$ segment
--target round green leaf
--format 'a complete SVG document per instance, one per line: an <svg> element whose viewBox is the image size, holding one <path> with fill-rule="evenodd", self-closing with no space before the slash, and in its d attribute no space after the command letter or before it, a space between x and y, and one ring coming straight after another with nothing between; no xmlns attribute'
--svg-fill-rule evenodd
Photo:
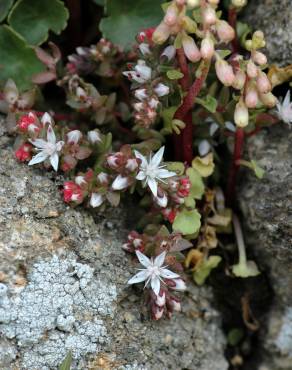
<svg viewBox="0 0 292 370"><path fill-rule="evenodd" d="M192 168L188 168L186 172L186 173L190 180L191 184L190 193L190 197L194 198L195 199L201 199L204 193L204 187L205 189L204 183L201 176L200 175L196 170Z"/></svg>
<svg viewBox="0 0 292 370"><path fill-rule="evenodd" d="M106 5L106 10L108 17L101 19L100 28L105 38L122 47L128 50L135 42L135 36L143 29L157 26L162 19L163 14L161 6L161 1L157 0L107 0Z"/></svg>
<svg viewBox="0 0 292 370"><path fill-rule="evenodd" d="M49 30L53 31L55 34L59 34L66 26L69 17L69 13L62 1L58 0L18 0L17 2L9 14L8 21L12 28L25 38L30 45L38 45L47 40Z"/></svg>
<svg viewBox="0 0 292 370"><path fill-rule="evenodd" d="M201 225L201 220L200 222L201 216L197 210L190 210L184 209L176 215L174 222L172 226L174 231L180 232L184 235L190 235L196 233L199 229Z"/></svg>
<svg viewBox="0 0 292 370"><path fill-rule="evenodd" d="M45 70L43 65L37 57L33 48L27 45L23 39L8 26L0 26L0 79L1 83L5 83L8 78L13 79L19 90L24 90L30 88L32 85L31 79L32 75L39 73Z"/></svg>
<svg viewBox="0 0 292 370"><path fill-rule="evenodd" d="M0 21L2 22L6 17L9 11L9 10L13 3L13 0L0 0Z"/></svg>

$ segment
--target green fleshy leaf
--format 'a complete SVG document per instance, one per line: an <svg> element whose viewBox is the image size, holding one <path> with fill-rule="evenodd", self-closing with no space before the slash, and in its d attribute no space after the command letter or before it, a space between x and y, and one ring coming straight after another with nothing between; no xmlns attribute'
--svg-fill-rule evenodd
<svg viewBox="0 0 292 370"><path fill-rule="evenodd" d="M197 98L196 99L196 103L200 104L201 105L210 112L213 113L215 113L217 108L217 101L213 96L209 95L207 95L205 99Z"/></svg>
<svg viewBox="0 0 292 370"><path fill-rule="evenodd" d="M244 262L240 262L237 264L232 266L232 271L235 276L243 278L252 277L259 275L260 273L256 264L254 261L248 261Z"/></svg>
<svg viewBox="0 0 292 370"><path fill-rule="evenodd" d="M239 39L242 46L245 46L245 44L247 37L251 32L252 30L250 26L246 23L241 22L237 22L236 25L236 31L238 39Z"/></svg>
<svg viewBox="0 0 292 370"><path fill-rule="evenodd" d="M92 0L94 3L100 6L105 6L105 4L106 0Z"/></svg>
<svg viewBox="0 0 292 370"><path fill-rule="evenodd" d="M69 16L69 13L63 2L59 0L43 0L39 1L33 0L18 0L9 14L8 21L11 27L17 32L31 45L39 45L46 41L50 30L57 34L59 34L66 27Z"/></svg>
<svg viewBox="0 0 292 370"><path fill-rule="evenodd" d="M202 199L202 197L204 193L205 186L201 176L200 175L196 170L192 168L188 168L186 172L186 173L190 180L191 184L190 192L189 197L193 198L194 199Z"/></svg>
<svg viewBox="0 0 292 370"><path fill-rule="evenodd" d="M178 70L173 69L168 71L167 72L166 74L169 79L174 80L181 79L184 75L183 73Z"/></svg>
<svg viewBox="0 0 292 370"><path fill-rule="evenodd" d="M231 51L230 50L216 50L216 51L220 56L223 60L225 58L231 54Z"/></svg>
<svg viewBox="0 0 292 370"><path fill-rule="evenodd" d="M46 69L36 56L34 49L28 46L25 42L19 35L6 25L0 26L0 62L1 66L0 71L0 79L1 83L5 83L7 79L11 78L16 84L19 90L22 91L28 89L32 86L31 77L35 74L42 72Z"/></svg>
<svg viewBox="0 0 292 370"><path fill-rule="evenodd" d="M176 105L163 110L161 114L163 120L164 126L162 130L162 133L165 134L171 134L172 132L172 123L173 117L177 109Z"/></svg>
<svg viewBox="0 0 292 370"><path fill-rule="evenodd" d="M190 210L184 209L176 215L174 222L172 226L174 231L176 231L180 232L184 235L188 235L196 233L199 229L201 225L201 216L197 210Z"/></svg>
<svg viewBox="0 0 292 370"><path fill-rule="evenodd" d="M251 160L252 169L253 169L255 174L257 178L262 179L264 177L265 171L265 170L260 167L255 160Z"/></svg>
<svg viewBox="0 0 292 370"><path fill-rule="evenodd" d="M211 256L206 260L204 260L200 266L196 270L193 274L193 278L196 283L196 284L200 285L204 284L205 281L210 274L212 270L218 266L222 259L220 256Z"/></svg>
<svg viewBox="0 0 292 370"><path fill-rule="evenodd" d="M6 17L14 1L15 0L1 0L0 3L0 22L2 22Z"/></svg>
<svg viewBox="0 0 292 370"><path fill-rule="evenodd" d="M102 19L100 23L100 28L105 38L127 50L135 43L135 38L138 33L145 28L154 27L158 25L162 19L163 13L161 6L161 1L157 0L137 0L133 2L132 0L107 0L106 7L107 17Z"/></svg>
<svg viewBox="0 0 292 370"><path fill-rule="evenodd" d="M239 328L234 328L229 331L227 336L228 344L232 346L237 346L240 342L242 339L244 335L243 330Z"/></svg>
<svg viewBox="0 0 292 370"><path fill-rule="evenodd" d="M70 351L66 356L65 358L59 367L59 370L69 370L71 369L72 359L72 355Z"/></svg>
<svg viewBox="0 0 292 370"><path fill-rule="evenodd" d="M176 172L178 176L182 176L184 172L185 168L184 164L181 162L167 162L166 165L168 170Z"/></svg>

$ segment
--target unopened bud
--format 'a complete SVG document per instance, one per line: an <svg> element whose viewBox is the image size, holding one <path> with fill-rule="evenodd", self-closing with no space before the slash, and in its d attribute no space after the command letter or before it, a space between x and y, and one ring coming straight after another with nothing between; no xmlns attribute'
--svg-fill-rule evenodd
<svg viewBox="0 0 292 370"><path fill-rule="evenodd" d="M235 31L234 30L226 21L222 20L218 20L216 24L216 28L218 36L220 40L221 41L227 43L234 39L235 35Z"/></svg>
<svg viewBox="0 0 292 370"><path fill-rule="evenodd" d="M212 25L216 23L217 18L215 10L211 7L209 6L205 8L203 12L203 23L206 25Z"/></svg>
<svg viewBox="0 0 292 370"><path fill-rule="evenodd" d="M213 57L214 53L214 43L210 36L208 36L204 38L201 43L201 54L203 59L210 59Z"/></svg>
<svg viewBox="0 0 292 370"><path fill-rule="evenodd" d="M162 21L159 25L154 32L152 37L152 41L157 44L162 44L167 40L170 35L170 29L168 25L164 22Z"/></svg>
<svg viewBox="0 0 292 370"><path fill-rule="evenodd" d="M161 57L166 57L168 61L172 60L175 57L176 51L175 47L172 45L168 45L170 46L167 46L164 50L161 55Z"/></svg>
<svg viewBox="0 0 292 370"><path fill-rule="evenodd" d="M249 113L247 108L242 99L236 104L234 115L234 121L237 126L242 128L247 126L249 122Z"/></svg>
<svg viewBox="0 0 292 370"><path fill-rule="evenodd" d="M238 70L235 74L235 78L233 83L232 86L234 88L238 90L240 90L244 87L246 79L246 75L242 70Z"/></svg>
<svg viewBox="0 0 292 370"><path fill-rule="evenodd" d="M201 54L193 38L185 34L182 39L182 45L186 56L190 61L195 63L201 59Z"/></svg>
<svg viewBox="0 0 292 370"><path fill-rule="evenodd" d="M250 84L249 84L246 90L245 100L245 104L247 108L251 108L251 109L256 107L258 102L258 95L257 90L253 83L252 83Z"/></svg>
<svg viewBox="0 0 292 370"><path fill-rule="evenodd" d="M247 4L247 0L232 0L232 5L237 8L239 8L243 7Z"/></svg>
<svg viewBox="0 0 292 370"><path fill-rule="evenodd" d="M167 9L166 13L164 17L164 21L166 25L170 26L170 27L175 25L177 21L178 17L178 10L176 6L176 4L172 3L171 4Z"/></svg>
<svg viewBox="0 0 292 370"><path fill-rule="evenodd" d="M270 92L266 94L259 93L259 97L261 101L265 106L269 108L273 108L277 103L277 98Z"/></svg>
<svg viewBox="0 0 292 370"><path fill-rule="evenodd" d="M265 65L267 62L267 57L261 52L257 51L253 51L252 53L252 57L253 61L259 65Z"/></svg>
<svg viewBox="0 0 292 370"><path fill-rule="evenodd" d="M232 67L226 61L222 59L217 59L217 60L215 64L216 73L218 78L222 83L225 86L230 86L233 84L235 77Z"/></svg>
<svg viewBox="0 0 292 370"><path fill-rule="evenodd" d="M270 82L267 76L264 72L260 71L260 72L256 80L258 91L264 94L265 94L271 91L272 87Z"/></svg>
<svg viewBox="0 0 292 370"><path fill-rule="evenodd" d="M250 78L256 78L258 74L258 67L254 64L252 60L249 60L247 64L247 73Z"/></svg>

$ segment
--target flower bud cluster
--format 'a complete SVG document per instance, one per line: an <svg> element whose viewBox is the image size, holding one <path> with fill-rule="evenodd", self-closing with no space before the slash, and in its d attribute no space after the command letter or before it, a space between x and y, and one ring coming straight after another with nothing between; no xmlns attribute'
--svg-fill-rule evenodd
<svg viewBox="0 0 292 370"><path fill-rule="evenodd" d="M114 76L117 72L117 66L116 59L123 59L123 55L117 46L113 45L111 42L106 40L107 39L102 38L98 43L89 47L76 47L76 53L68 56L69 61L66 66L68 73L72 75L78 74L79 75L86 75L94 73L100 76L105 77L110 77Z"/></svg>
<svg viewBox="0 0 292 370"><path fill-rule="evenodd" d="M128 236L128 242L123 245L123 249L131 253L136 253L140 261L146 269L134 276L129 282L131 285L143 280L136 275L146 274L151 281L151 289L148 290L148 305L153 319L157 320L165 316L169 318L176 311L181 311L181 305L180 301L172 292L173 290L182 291L186 289L186 285L183 279L176 273L183 272L183 267L176 257L176 255L171 253L181 243L185 243L189 246L188 242L182 238L180 234L161 235L159 231L156 235L140 234L135 231L131 231ZM159 284L158 288L154 285L155 276L151 274L154 269L162 276L158 277L163 281L163 284ZM154 260L149 260L146 255L157 256ZM161 266L163 263L172 269L170 271ZM160 261L161 256L165 261Z"/></svg>
<svg viewBox="0 0 292 370"><path fill-rule="evenodd" d="M75 168L78 162L87 158L91 155L93 142L88 138L84 137L81 131L67 129L60 131L59 127L55 126L52 117L46 112L40 120L32 110L26 114L20 116L17 122L16 129L20 135L21 139L21 144L15 152L16 157L22 162L31 160L30 164L35 164L50 161L54 169L57 170L59 165L59 159L61 159L61 169L65 172ZM39 152L36 156L32 159L34 152ZM98 135L97 129L93 134ZM60 137L61 141L57 141L57 137ZM89 137L91 132L88 132Z"/></svg>
<svg viewBox="0 0 292 370"><path fill-rule="evenodd" d="M139 45L140 54L143 59L139 59L136 65L127 65L131 69L122 73L133 83L133 92L135 99L133 104L134 112L134 118L136 123L144 127L149 127L155 123L157 116L157 112L160 105L160 99L168 95L170 90L168 86L164 83L156 71L156 66L150 66L151 61L149 59L152 53L151 48L154 47L150 38L152 33L146 30L139 34L137 39L142 41ZM168 49L168 55L164 54L167 59L170 53Z"/></svg>
<svg viewBox="0 0 292 370"><path fill-rule="evenodd" d="M58 82L59 86L64 87L67 94L67 104L72 108L80 112L86 113L90 114L98 125L102 125L114 120L114 110L116 102L116 95L117 94L113 93L107 96L100 94L93 84L87 83L81 78L77 75L66 75L63 79Z"/></svg>

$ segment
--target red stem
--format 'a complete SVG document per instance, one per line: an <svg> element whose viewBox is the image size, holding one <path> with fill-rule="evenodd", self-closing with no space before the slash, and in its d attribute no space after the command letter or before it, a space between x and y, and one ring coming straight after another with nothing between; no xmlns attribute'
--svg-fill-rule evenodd
<svg viewBox="0 0 292 370"><path fill-rule="evenodd" d="M234 152L233 153L232 164L229 176L227 192L227 202L229 206L232 205L233 202L235 198L236 188L236 183L238 172L240 166L239 162L241 158L244 144L245 133L243 129L238 127L235 134Z"/></svg>
<svg viewBox="0 0 292 370"><path fill-rule="evenodd" d="M193 151L192 147L193 137L193 128L191 110L195 102L195 100L202 88L208 74L210 66L210 62L204 62L205 64L202 69L200 77L198 77L190 87L187 94L184 98L181 106L177 110L173 118L184 121L186 125L182 132L182 141L181 145L183 154L183 160L189 164L190 164L193 158ZM189 85L189 76L188 72L184 73L184 77L180 81L182 87L185 87ZM185 57L184 55L185 64L181 64L181 70L184 70L186 63ZM184 52L181 48L181 50L179 55Z"/></svg>
<svg viewBox="0 0 292 370"><path fill-rule="evenodd" d="M239 46L238 39L236 34L236 30L237 16L236 8L232 7L229 8L228 17L228 21L231 27L233 27L235 32L235 36L233 40L232 41L232 51L233 53L237 53L239 50Z"/></svg>
<svg viewBox="0 0 292 370"><path fill-rule="evenodd" d="M183 74L183 76L179 81L183 91L187 91L189 87L190 81L189 71L186 59L184 52L182 48L181 48L177 50L177 58L180 69ZM178 134L174 133L173 136L174 143L175 159L178 160L182 160L184 156L182 148L183 148L183 138L182 134ZM174 118L179 119L175 114Z"/></svg>

